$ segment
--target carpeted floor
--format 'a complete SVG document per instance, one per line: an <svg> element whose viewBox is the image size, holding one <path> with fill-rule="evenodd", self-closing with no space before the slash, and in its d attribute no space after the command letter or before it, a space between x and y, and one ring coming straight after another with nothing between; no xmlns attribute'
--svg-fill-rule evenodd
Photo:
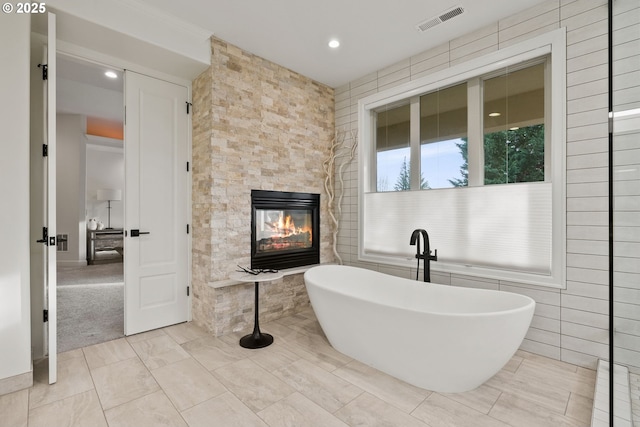
<svg viewBox="0 0 640 427"><path fill-rule="evenodd" d="M58 286L82 285L91 284L118 283L123 283L124 279L123 272L123 262L111 262L99 264L82 266L71 266L59 265L57 269L57 280Z"/></svg>
<svg viewBox="0 0 640 427"><path fill-rule="evenodd" d="M124 336L124 289L123 266L122 262L109 263L78 267L59 266L57 277L57 331L58 353L119 338Z"/></svg>

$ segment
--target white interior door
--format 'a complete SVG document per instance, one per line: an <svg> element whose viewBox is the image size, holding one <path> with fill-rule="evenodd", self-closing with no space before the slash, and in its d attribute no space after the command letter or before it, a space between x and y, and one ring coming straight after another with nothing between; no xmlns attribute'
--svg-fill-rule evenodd
<svg viewBox="0 0 640 427"><path fill-rule="evenodd" d="M132 72L125 72L125 196L125 336L181 322L188 320L188 257L189 172L187 168L188 154L188 118L186 106L188 99L188 88Z"/></svg>
<svg viewBox="0 0 640 427"><path fill-rule="evenodd" d="M44 263L45 267L44 282L44 292L45 308L48 319L45 323L44 333L45 345L45 354L48 354L49 374L49 384L57 382L57 301L56 296L57 288L56 203L56 16L52 13L48 13L48 26L47 45L45 49L47 78L44 82L46 87L45 100L45 137L46 157L43 147L43 167L45 202L45 215L42 242L45 246Z"/></svg>

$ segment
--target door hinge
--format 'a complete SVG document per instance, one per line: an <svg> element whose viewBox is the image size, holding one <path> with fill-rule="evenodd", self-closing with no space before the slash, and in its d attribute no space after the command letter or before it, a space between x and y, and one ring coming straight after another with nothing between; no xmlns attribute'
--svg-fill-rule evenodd
<svg viewBox="0 0 640 427"><path fill-rule="evenodd" d="M48 322L49 318L48 314L48 310L46 309L44 309L43 312L43 322Z"/></svg>
<svg viewBox="0 0 640 427"><path fill-rule="evenodd" d="M187 286L187 296L191 295L190 294L190 288L191 287Z"/></svg>
<svg viewBox="0 0 640 427"><path fill-rule="evenodd" d="M190 227L188 223L186 226L186 231L188 235L190 231Z"/></svg>
<svg viewBox="0 0 640 427"><path fill-rule="evenodd" d="M44 157L48 157L48 146L47 144L43 144L42 149L42 156Z"/></svg>
<svg viewBox="0 0 640 427"><path fill-rule="evenodd" d="M193 104L187 101L186 102L186 110L187 114L190 114L190 108L191 108Z"/></svg>
<svg viewBox="0 0 640 427"><path fill-rule="evenodd" d="M48 80L48 65L46 64L38 64L38 68L42 68L42 80Z"/></svg>
<svg viewBox="0 0 640 427"><path fill-rule="evenodd" d="M186 171L189 172L190 170L190 162L186 162Z"/></svg>

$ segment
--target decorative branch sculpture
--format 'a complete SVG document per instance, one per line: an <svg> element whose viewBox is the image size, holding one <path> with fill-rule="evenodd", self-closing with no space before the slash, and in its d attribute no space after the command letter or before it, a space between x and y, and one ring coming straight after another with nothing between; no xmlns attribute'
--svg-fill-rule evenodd
<svg viewBox="0 0 640 427"><path fill-rule="evenodd" d="M343 177L344 167L350 164L353 159L354 159L357 147L357 130L353 130L349 131L350 139L353 141L351 147L345 147L345 143L347 132L346 130L336 131L336 136L332 139L329 156L323 163L323 167L325 174L325 190L328 196L328 211L333 224L333 252L339 264L344 263L337 250L337 238L342 211L342 201L344 193L344 181ZM344 155L345 159L340 164L337 171L335 166L337 157ZM335 180L337 177L340 187L336 189ZM338 199L336 203L336 195Z"/></svg>

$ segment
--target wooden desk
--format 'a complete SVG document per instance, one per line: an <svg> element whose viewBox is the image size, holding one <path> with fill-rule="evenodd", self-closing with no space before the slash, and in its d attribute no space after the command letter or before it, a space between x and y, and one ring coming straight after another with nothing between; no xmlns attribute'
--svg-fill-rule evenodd
<svg viewBox="0 0 640 427"><path fill-rule="evenodd" d="M123 256L123 229L113 229L93 230L87 230L87 263L90 265L94 264L96 252L110 250L116 250Z"/></svg>

